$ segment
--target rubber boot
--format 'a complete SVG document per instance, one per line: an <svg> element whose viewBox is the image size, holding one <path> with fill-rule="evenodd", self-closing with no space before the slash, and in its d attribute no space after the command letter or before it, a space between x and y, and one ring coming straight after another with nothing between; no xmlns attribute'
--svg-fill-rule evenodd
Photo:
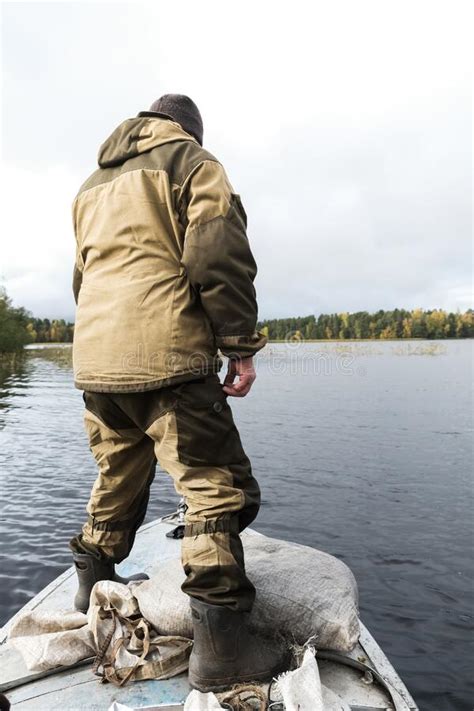
<svg viewBox="0 0 474 711"><path fill-rule="evenodd" d="M248 613L236 612L227 607L212 605L191 598L191 608L194 632L194 643L189 662L189 683L193 688L203 692L220 691L239 683L268 681L275 675L289 668L290 654L275 641L266 640L262 637L249 631L247 624Z"/></svg>
<svg viewBox="0 0 474 711"><path fill-rule="evenodd" d="M146 580L150 578L143 573L133 575L127 578L122 577L115 573L115 566L112 562L96 557L92 554L72 552L79 583L79 587L74 600L74 606L76 610L86 613L89 607L90 594L95 583L102 580L112 580L121 583L126 584L131 581Z"/></svg>

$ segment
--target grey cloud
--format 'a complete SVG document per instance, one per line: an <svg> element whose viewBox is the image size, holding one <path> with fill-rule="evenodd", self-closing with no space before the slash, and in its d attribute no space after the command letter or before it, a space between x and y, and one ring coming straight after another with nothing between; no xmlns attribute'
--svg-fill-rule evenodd
<svg viewBox="0 0 474 711"><path fill-rule="evenodd" d="M314 67L297 63L298 37L292 40L297 59L285 74L280 96L272 91L277 84L270 65L247 64L241 74L230 66L231 89L221 96L211 74L197 76L185 52L175 75L171 72L181 56L170 54L173 44L166 37L166 21L152 20L149 9L137 14L136 6L108 3L3 4L4 58L4 161L39 170L59 163L77 175L77 187L94 167L97 147L121 120L146 106L180 76L189 79L190 93L204 112L206 146L222 160L234 185L242 195L249 217L250 235L259 266L258 287L261 317L273 317L332 311L423 306L465 309L470 304L471 268L471 212L470 115L468 88L461 78L463 67L454 52L437 85L438 59L427 82L421 80L434 55L405 57L399 80L391 57L392 85L382 86L369 76L359 80L356 66L351 81L365 81L362 103L370 96L370 107L354 105L354 87L341 85L334 108L329 104L332 93L320 94ZM41 282L41 272L25 269L24 285L16 290L16 298L40 315L72 316L72 301L67 291L71 266L56 262L49 277L56 285L53 291L32 287ZM293 69L300 89L307 79L307 93L295 93L296 110L289 100ZM405 89L400 81L412 61L417 83ZM344 89L352 88L344 115ZM429 51L438 51L433 34ZM271 41L269 49L275 52L279 42ZM272 92L263 85L271 77ZM378 107L377 92L384 93ZM339 80L346 69L339 67Z"/></svg>

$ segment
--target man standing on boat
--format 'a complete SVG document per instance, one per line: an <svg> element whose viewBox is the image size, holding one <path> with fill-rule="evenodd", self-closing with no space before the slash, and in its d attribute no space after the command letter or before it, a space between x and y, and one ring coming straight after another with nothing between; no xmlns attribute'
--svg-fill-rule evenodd
<svg viewBox="0 0 474 711"><path fill-rule="evenodd" d="M87 508L89 516L80 534L70 541L79 580L76 609L87 610L92 586L101 579L128 581L115 574L115 565L129 555L138 528L144 519L157 461L172 476L177 491L188 504L181 557L186 575L183 590L190 596L195 640L190 662L190 683L199 690L211 690L245 681L270 678L285 663L278 649L248 632L246 621L256 592L245 572L243 551L239 533L255 519L261 497L234 423L227 396L245 397L255 379L252 357L266 342L256 330L257 306L253 282L257 271L246 234L246 214L220 163L202 147L203 127L200 111L189 97L170 94L154 102L150 110L123 122L99 149L99 167L80 188L73 207L77 249L73 288L77 304L73 357L76 387L84 391L86 431L99 471ZM218 350L230 359L223 387L217 376L221 363Z"/></svg>

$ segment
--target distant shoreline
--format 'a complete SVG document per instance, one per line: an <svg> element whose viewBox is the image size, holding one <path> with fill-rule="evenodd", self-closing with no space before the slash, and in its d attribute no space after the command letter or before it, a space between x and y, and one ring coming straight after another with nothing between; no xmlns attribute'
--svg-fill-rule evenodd
<svg viewBox="0 0 474 711"><path fill-rule="evenodd" d="M392 342L427 341L425 342L447 341L474 340L472 336L464 337L452 337L438 338L416 337L382 338L344 338L322 339L268 339L267 344L289 344L294 345L300 343L369 343ZM37 347L72 347L74 343L68 342L37 342L24 345L24 351L33 350Z"/></svg>

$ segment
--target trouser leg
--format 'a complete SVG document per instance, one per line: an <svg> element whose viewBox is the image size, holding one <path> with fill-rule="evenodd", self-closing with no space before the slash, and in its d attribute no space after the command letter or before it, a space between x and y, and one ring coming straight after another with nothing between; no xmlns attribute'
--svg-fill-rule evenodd
<svg viewBox="0 0 474 711"><path fill-rule="evenodd" d="M185 497L188 506L182 550L182 561L187 577L182 589L191 596L206 603L228 606L236 610L251 610L256 590L245 574L243 549L239 534L257 515L260 498L259 487L252 474L250 463L244 452L231 412L217 377L200 382L190 382L173 389L176 399L171 409L152 423L146 433L155 440L155 453L160 464L173 478L177 492Z"/></svg>
<svg viewBox="0 0 474 711"><path fill-rule="evenodd" d="M122 413L114 416L113 399L105 394L86 394L86 407L90 404L94 411L86 410L84 420L91 450L98 466L99 472L93 487L87 508L88 518L80 535L73 538L70 545L76 551L91 551L118 563L127 557L133 545L136 532L144 519L148 503L150 486L154 478L156 462L153 442Z"/></svg>

